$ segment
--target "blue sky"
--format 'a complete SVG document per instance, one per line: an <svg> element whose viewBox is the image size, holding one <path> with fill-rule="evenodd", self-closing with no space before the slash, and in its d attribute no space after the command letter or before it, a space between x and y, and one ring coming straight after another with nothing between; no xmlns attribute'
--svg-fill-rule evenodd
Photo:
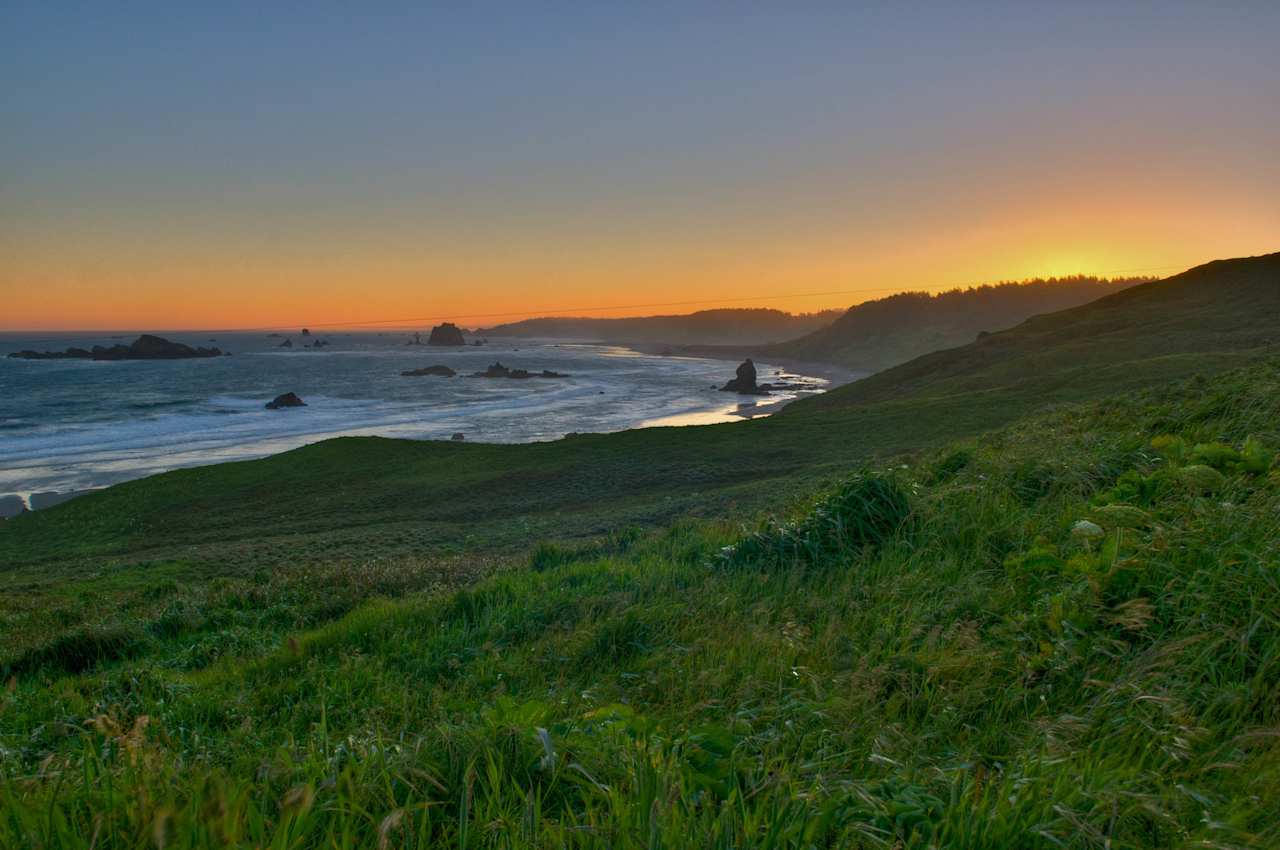
<svg viewBox="0 0 1280 850"><path fill-rule="evenodd" d="M1188 264L1224 253L1271 251L1280 228L1280 4L694 4L380 4L372 11L345 4L18 4L0 12L0 103L7 129L0 137L0 248L8 258L0 283L15 298L14 327L92 321L74 309L85 297L112 295L107 324L140 323L195 310L256 323L316 297L338 312L360 286L371 309L473 310L481 295L536 310L557 303L631 303L641 290L655 298L747 292L798 310L830 304L784 303L786 293L861 286L932 286L992 277Z"/></svg>

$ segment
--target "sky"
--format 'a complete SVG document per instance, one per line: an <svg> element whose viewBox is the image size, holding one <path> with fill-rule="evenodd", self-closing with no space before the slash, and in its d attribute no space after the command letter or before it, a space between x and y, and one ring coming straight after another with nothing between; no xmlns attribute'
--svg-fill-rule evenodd
<svg viewBox="0 0 1280 850"><path fill-rule="evenodd" d="M807 311L850 304L900 289L926 289L1052 274L1168 274L1211 259L1280 251L1280 2L1037 3L382 3L46 3L4 3L0 24L0 330L293 327L453 318L472 325L550 313L613 315L680 312L723 304Z"/></svg>

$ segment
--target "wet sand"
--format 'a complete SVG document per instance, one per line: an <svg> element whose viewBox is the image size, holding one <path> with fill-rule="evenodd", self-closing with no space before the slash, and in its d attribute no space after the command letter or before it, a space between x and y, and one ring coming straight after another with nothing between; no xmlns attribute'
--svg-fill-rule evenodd
<svg viewBox="0 0 1280 850"><path fill-rule="evenodd" d="M763 356L758 356L749 349L706 349L694 346L670 346L642 343L615 343L620 346L648 355L667 355L675 357L688 357L739 363L749 357L768 366L803 376L823 378L829 382L827 389L832 389L868 376L873 372L852 370L830 363ZM759 383L768 383L777 378L763 369L758 377ZM733 377L731 369L726 372L726 381Z"/></svg>
<svg viewBox="0 0 1280 850"><path fill-rule="evenodd" d="M854 371L832 364L766 356L758 361L757 383L794 383L788 376L801 379L814 378L825 380L824 392L855 381L872 374L870 371ZM712 424L728 416L750 419L765 417L774 414L798 398L769 395L756 396L740 394L725 393L726 408L719 411L710 411L687 415L668 417L643 423L637 427ZM747 350L717 350L709 351L696 348L642 343L610 343L647 355L699 358L724 361L728 364L736 364L753 355ZM734 369L730 366L725 369L725 382L734 377Z"/></svg>

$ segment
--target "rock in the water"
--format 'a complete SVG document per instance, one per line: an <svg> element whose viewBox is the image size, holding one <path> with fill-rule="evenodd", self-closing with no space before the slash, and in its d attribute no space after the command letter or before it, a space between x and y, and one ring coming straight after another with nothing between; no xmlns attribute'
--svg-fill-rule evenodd
<svg viewBox="0 0 1280 850"><path fill-rule="evenodd" d="M456 371L449 367L444 365L431 365L433 366L404 371L400 372L401 376L435 376L452 377L456 375Z"/></svg>
<svg viewBox="0 0 1280 850"><path fill-rule="evenodd" d="M454 323L446 322L434 327L431 332L427 344L435 346L461 346L466 344L462 331Z"/></svg>
<svg viewBox="0 0 1280 850"><path fill-rule="evenodd" d="M539 373L533 373L521 368L511 369L496 361L483 372L472 373L475 377L525 379L537 377L546 378L567 378L569 375L548 370L544 370Z"/></svg>
<svg viewBox="0 0 1280 850"><path fill-rule="evenodd" d="M104 360L145 360L201 358L222 356L222 352L217 348L192 347L149 334L144 334L128 346L119 343L110 347L94 346L91 351L73 347L61 352L27 350L11 353L9 357L23 359L81 359Z"/></svg>
<svg viewBox="0 0 1280 850"><path fill-rule="evenodd" d="M292 348L293 345L291 339L286 339L277 347Z"/></svg>
<svg viewBox="0 0 1280 850"><path fill-rule="evenodd" d="M289 392L278 396L270 402L266 403L265 407L268 409L281 409L291 407L297 407L306 406L305 402L293 392Z"/></svg>
<svg viewBox="0 0 1280 850"><path fill-rule="evenodd" d="M752 359L748 358L736 369L736 377L727 382L720 390L734 392L741 394L760 395L769 395L769 389L757 385L757 372Z"/></svg>
<svg viewBox="0 0 1280 850"><path fill-rule="evenodd" d="M303 337L308 337L312 335L309 329L305 327L301 329L300 335Z"/></svg>

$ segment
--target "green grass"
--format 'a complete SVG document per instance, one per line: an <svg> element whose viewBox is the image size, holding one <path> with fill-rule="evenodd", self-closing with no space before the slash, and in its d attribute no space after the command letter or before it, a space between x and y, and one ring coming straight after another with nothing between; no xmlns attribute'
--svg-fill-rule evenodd
<svg viewBox="0 0 1280 850"><path fill-rule="evenodd" d="M769 419L703 427L647 429L514 446L351 438L328 441L263 460L183 470L121 485L0 524L0 584L17 567L58 582L109 566L179 560L233 573L282 565L322 564L363 559L522 554L539 540L588 540L625 527L662 525L683 517L734 518L780 509L835 481L856 465L977 435L1056 404L1078 402L1200 374L1210 376L1277 352L1280 317L1280 255L1210 263L1164 281L1141 285L1078 308L1040 317L965 347L929 355L826 394L796 403Z"/></svg>
<svg viewBox="0 0 1280 850"><path fill-rule="evenodd" d="M1055 410L962 442L843 470L844 482L765 523L683 520L665 527L529 546L529 557L500 557L476 580L464 562L434 562L427 554L387 561L222 574L201 561L99 568L95 575L42 583L35 567L22 568L29 592L91 607L95 598L131 600L117 610L100 608L75 641L34 644L10 666L18 672L0 703L0 846L81 847L1021 847L1277 847L1280 838L1280 543L1280 364L1269 362L1217 377ZM149 600L148 574L173 584Z"/></svg>
<svg viewBox="0 0 1280 850"><path fill-rule="evenodd" d="M777 507L834 481L857 463L983 431L1008 421L1016 409L976 397L968 403L953 400L887 404L835 414L696 427L644 429L613 434L584 435L533 445L467 444L343 437L257 461L181 470L117 486L0 524L0 569L36 565L42 575L52 567L64 576L111 563L177 559L234 565L264 565L381 556L414 556L422 553L523 552L538 539L587 539L633 525L651 526L686 516L729 517Z"/></svg>
<svg viewBox="0 0 1280 850"><path fill-rule="evenodd" d="M1215 261L1163 280L1138 285L1075 308L1037 316L1009 329L990 334L966 346L930 353L813 400L812 407L836 408L893 399L959 397L975 393L994 392L1065 401L1142 388L1184 374L1189 363L1204 372L1261 353L1274 352L1280 342L1280 253L1257 257Z"/></svg>
<svg viewBox="0 0 1280 850"><path fill-rule="evenodd" d="M760 421L697 428L651 429L517 447L344 438L258 461L168 472L0 524L0 665L9 684L0 699L0 846L187 847L1270 847L1280 845L1280 554L1280 364L1273 359L1280 273L1275 256L1213 264L909 363Z"/></svg>

